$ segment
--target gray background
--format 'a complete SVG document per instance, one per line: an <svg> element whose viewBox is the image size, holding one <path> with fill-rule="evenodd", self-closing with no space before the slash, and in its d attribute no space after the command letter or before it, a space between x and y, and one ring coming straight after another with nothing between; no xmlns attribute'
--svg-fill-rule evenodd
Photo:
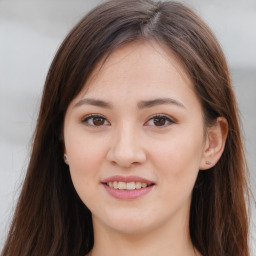
<svg viewBox="0 0 256 256"><path fill-rule="evenodd" d="M43 84L51 61L58 47L66 34L81 17L91 8L102 1L69 0L0 0L0 129L0 251L2 246L20 189L29 157L31 139L38 111ZM243 125L243 131L251 176L250 180L254 195L256 195L256 113L256 0L189 0L183 1L199 13L212 29L219 40L222 46L231 70L235 91L241 112L241 117ZM251 231L253 255L256 255L256 215L255 200L252 204Z"/></svg>

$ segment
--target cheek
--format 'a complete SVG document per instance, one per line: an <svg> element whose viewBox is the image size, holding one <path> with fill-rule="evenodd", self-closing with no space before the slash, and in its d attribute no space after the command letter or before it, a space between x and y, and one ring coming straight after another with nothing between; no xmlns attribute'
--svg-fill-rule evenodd
<svg viewBox="0 0 256 256"><path fill-rule="evenodd" d="M68 156L70 166L76 167L73 169L79 170L85 173L89 170L93 170L90 166L97 166L102 158L104 154L103 149L104 151L104 145L103 141L99 138L95 138L95 136L87 136L83 129L79 130L77 128L76 132L71 132L67 129L65 140L65 146L66 152Z"/></svg>
<svg viewBox="0 0 256 256"><path fill-rule="evenodd" d="M104 145L102 145L102 142L96 141L91 137L85 136L83 132L69 133L67 131L67 135L65 141L66 152L68 156L69 166L71 177L74 185L80 197L88 193L88 190L92 190L92 186L99 181L99 173L102 163L104 156ZM68 135L71 134L71 136Z"/></svg>
<svg viewBox="0 0 256 256"><path fill-rule="evenodd" d="M151 151L152 157L155 167L158 171L159 175L159 179L169 181L167 182L175 186L183 184L183 188L186 184L190 187L193 186L198 173L203 147L203 132L198 129L197 133L191 129L174 134L161 143L157 143L151 147L155 151Z"/></svg>
<svg viewBox="0 0 256 256"><path fill-rule="evenodd" d="M176 211L182 208L187 207L189 208L193 189L199 170L199 163L200 155L198 151L200 147L196 148L193 143L182 143L179 141L174 140L172 143L167 143L161 147L155 148L154 156L154 165L159 182L160 186L159 187L159 200L166 202L171 211Z"/></svg>

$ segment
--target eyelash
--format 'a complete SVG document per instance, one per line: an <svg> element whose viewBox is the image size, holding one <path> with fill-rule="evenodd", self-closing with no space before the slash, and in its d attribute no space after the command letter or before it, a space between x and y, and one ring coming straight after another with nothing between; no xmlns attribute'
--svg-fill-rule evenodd
<svg viewBox="0 0 256 256"><path fill-rule="evenodd" d="M175 121L173 119L166 115L162 114L158 114L153 116L145 123L149 123L147 122L152 121L154 122L154 120L159 119L163 119L165 122L165 124L160 126L154 125L156 127L165 127L175 123ZM166 124L167 121L169 124Z"/></svg>
<svg viewBox="0 0 256 256"><path fill-rule="evenodd" d="M110 124L104 116L97 114L91 114L86 116L82 119L82 123L83 123L87 126L98 128L104 126L105 122L108 122L107 126L111 125ZM156 126L158 125L153 125L151 126L160 127L165 127L170 125L176 122L173 119L166 115L162 114L158 114L153 116L144 124L150 123L148 122L153 121L157 119L161 119L164 120L165 124L164 125ZM101 119L104 123L101 125L90 124L89 121L92 120L92 121L96 118L97 118ZM170 124L166 124L167 121ZM145 126L149 126L151 125L147 125Z"/></svg>
<svg viewBox="0 0 256 256"><path fill-rule="evenodd" d="M103 125L96 126L98 125L89 124L89 120L92 120L93 122L93 119L98 118L104 120L104 124L106 120L107 121L105 117L101 115L97 114L91 114L86 116L82 119L82 123L86 124L85 125L97 128L102 126Z"/></svg>

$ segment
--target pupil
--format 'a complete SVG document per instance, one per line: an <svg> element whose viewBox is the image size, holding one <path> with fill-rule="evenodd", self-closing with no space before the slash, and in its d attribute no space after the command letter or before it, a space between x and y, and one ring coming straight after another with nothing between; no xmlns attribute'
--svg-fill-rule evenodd
<svg viewBox="0 0 256 256"><path fill-rule="evenodd" d="M103 118L98 117L94 117L96 118L93 118L93 124L97 126L103 125L104 123L104 122Z"/></svg>
<svg viewBox="0 0 256 256"><path fill-rule="evenodd" d="M154 119L154 123L156 126L160 126L165 125L165 119L163 118L156 118Z"/></svg>

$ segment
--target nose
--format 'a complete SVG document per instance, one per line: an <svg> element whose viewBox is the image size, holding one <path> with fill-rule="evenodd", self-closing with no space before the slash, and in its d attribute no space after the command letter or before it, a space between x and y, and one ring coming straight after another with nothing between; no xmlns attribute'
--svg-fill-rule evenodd
<svg viewBox="0 0 256 256"><path fill-rule="evenodd" d="M135 129L133 129L127 125L123 125L120 129L114 133L112 139L107 155L107 160L112 163L111 164L120 166L121 167L126 168L144 163L146 160L146 153L141 144L141 140L138 133Z"/></svg>

